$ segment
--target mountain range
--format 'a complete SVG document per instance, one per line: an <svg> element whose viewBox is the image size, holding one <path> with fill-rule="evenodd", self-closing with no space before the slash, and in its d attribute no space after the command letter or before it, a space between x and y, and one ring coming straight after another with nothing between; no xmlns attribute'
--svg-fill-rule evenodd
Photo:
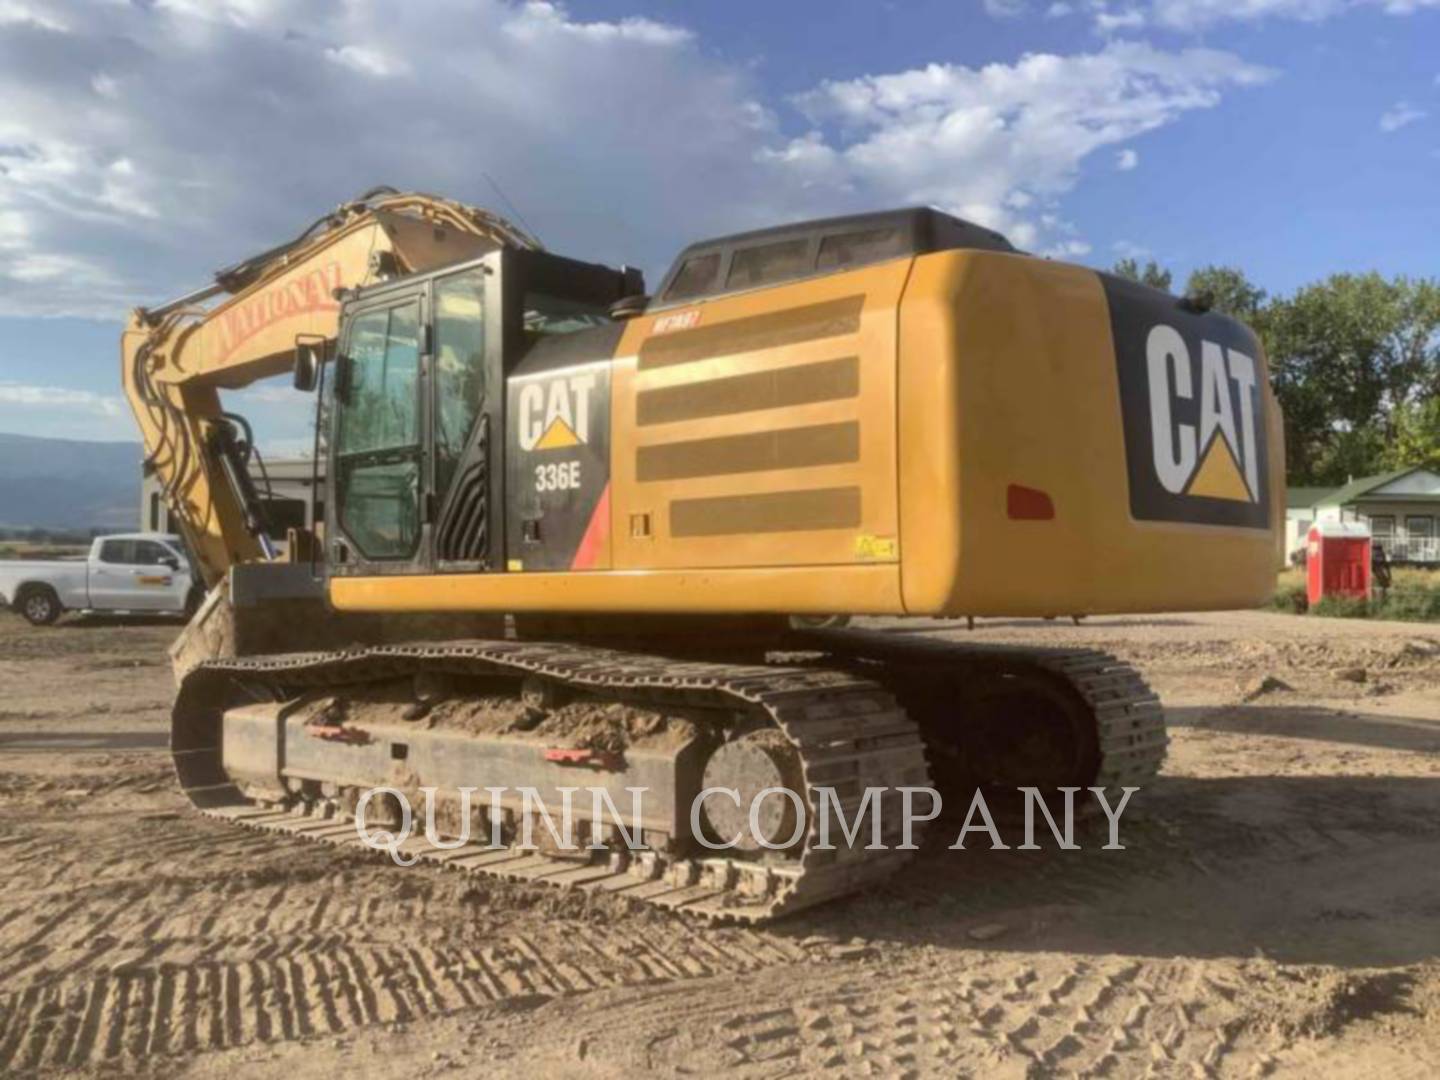
<svg viewBox="0 0 1440 1080"><path fill-rule="evenodd" d="M138 527L143 446L137 442L106 442L59 439L0 433L0 528L131 529Z"/></svg>

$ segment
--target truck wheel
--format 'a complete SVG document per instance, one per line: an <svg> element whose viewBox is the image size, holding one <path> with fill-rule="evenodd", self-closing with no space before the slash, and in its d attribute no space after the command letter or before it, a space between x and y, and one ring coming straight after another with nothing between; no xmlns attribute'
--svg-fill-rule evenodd
<svg viewBox="0 0 1440 1080"><path fill-rule="evenodd" d="M18 607L22 615L33 625L39 626L53 624L63 611L56 593L49 586L34 586L24 592L19 601Z"/></svg>

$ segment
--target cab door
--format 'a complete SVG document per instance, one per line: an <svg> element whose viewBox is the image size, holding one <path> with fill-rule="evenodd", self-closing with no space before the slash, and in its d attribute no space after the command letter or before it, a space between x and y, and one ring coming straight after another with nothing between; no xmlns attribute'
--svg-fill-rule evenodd
<svg viewBox="0 0 1440 1080"><path fill-rule="evenodd" d="M368 295L347 311L334 392L330 455L331 497L327 504L330 573L340 576L426 573L435 570L484 570L501 563L503 532L491 524L498 498L497 458L489 448L503 421L502 339L489 313L499 302L498 266L493 256Z"/></svg>
<svg viewBox="0 0 1440 1080"><path fill-rule="evenodd" d="M385 292L350 314L341 347L334 392L330 467L334 494L328 507L331 573L382 574L424 570L430 561L422 543L423 507L427 485L423 361L427 307L423 287Z"/></svg>
<svg viewBox="0 0 1440 1080"><path fill-rule="evenodd" d="M431 462L429 516L433 523L434 568L443 572L476 572L502 568L504 531L500 521L502 467L500 457L504 419L504 339L500 318L500 254L495 252L480 261L433 277L430 288L433 317L433 361L430 367L429 397L433 453Z"/></svg>

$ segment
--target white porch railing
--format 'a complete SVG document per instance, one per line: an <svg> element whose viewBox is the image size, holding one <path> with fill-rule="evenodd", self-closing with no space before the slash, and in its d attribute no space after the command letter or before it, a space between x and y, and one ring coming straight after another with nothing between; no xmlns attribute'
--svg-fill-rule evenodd
<svg viewBox="0 0 1440 1080"><path fill-rule="evenodd" d="M1384 536L1375 538L1377 543L1382 545L1390 561L1422 563L1440 563L1440 538L1420 538L1396 540Z"/></svg>

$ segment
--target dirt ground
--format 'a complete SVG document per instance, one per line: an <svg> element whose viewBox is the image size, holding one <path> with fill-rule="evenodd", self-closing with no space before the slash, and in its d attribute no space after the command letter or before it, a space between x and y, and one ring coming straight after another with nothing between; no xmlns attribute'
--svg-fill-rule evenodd
<svg viewBox="0 0 1440 1080"><path fill-rule="evenodd" d="M171 682L163 651L177 627L69 622L41 631L0 613L0 1074L306 1078L344 1074L415 1079L482 1070L493 1076L793 1075L1440 1076L1440 628L1245 613L1060 622L984 621L972 637L1106 647L1137 664L1165 699L1174 735L1164 775L1135 796L1121 824L1125 851L1100 851L1101 831L1082 833L1083 851L949 851L954 826L941 827L909 871L880 889L758 930L708 927L625 905L388 863L306 842L235 830L192 814L172 787L165 748ZM967 635L962 627L927 622L890 625L897 631Z"/></svg>

